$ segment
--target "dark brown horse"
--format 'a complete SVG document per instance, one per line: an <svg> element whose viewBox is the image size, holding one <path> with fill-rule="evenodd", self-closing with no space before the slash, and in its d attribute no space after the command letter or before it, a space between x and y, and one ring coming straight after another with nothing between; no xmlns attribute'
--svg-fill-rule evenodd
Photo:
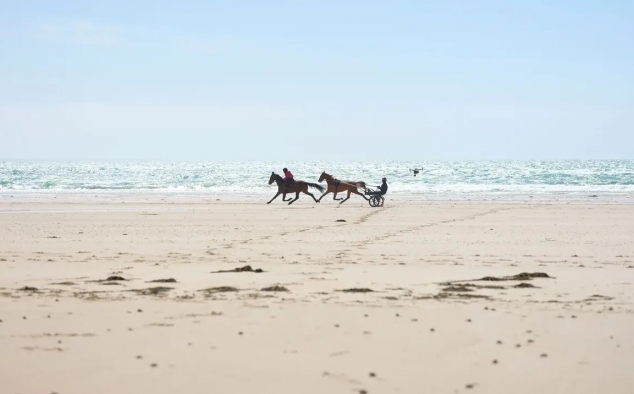
<svg viewBox="0 0 634 394"><path fill-rule="evenodd" d="M327 194L333 192L333 200L340 201L340 205L341 204L349 199L352 193L357 194L367 200L367 199L363 194L358 191L358 188L365 188L366 186L365 182L359 181L341 181L326 173L323 171L319 179L319 182L326 180L328 187L325 193L320 197L318 201L319 201ZM347 196L344 200L335 198L339 192L347 192Z"/></svg>
<svg viewBox="0 0 634 394"><path fill-rule="evenodd" d="M319 200L316 199L314 195L308 192L309 187L315 188L321 192L324 192L325 188L318 184L305 182L298 180L287 186L284 183L284 179L279 175L274 172L273 171L269 180L269 185L276 181L278 188L277 194L266 204L270 204L274 200L281 194L283 194L283 201L289 201L289 205L296 201L299 197L300 192L304 193L312 197L315 201L315 202L319 203ZM286 200L286 193L295 193L296 195L295 199Z"/></svg>

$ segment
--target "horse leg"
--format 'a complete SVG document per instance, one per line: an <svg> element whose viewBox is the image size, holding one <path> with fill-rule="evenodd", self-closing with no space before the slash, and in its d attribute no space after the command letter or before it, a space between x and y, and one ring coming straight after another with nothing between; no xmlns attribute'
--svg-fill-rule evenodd
<svg viewBox="0 0 634 394"><path fill-rule="evenodd" d="M344 201L345 201L349 198L350 198L350 192L348 192L348 197L347 199L342 201L340 200L342 200L341 198L337 198L337 188L335 188L335 195L331 198L336 201L341 201L340 203L339 204ZM345 187L342 191L343 192L347 191L346 190Z"/></svg>
<svg viewBox="0 0 634 394"><path fill-rule="evenodd" d="M292 194L294 190L290 190L295 186L293 185L289 187L286 187L283 192L283 201L287 202L292 200L292 197L287 200L286 197L285 199L287 193L290 194Z"/></svg>
<svg viewBox="0 0 634 394"><path fill-rule="evenodd" d="M269 204L278 197L281 193L279 190L276 195L269 201L266 203Z"/></svg>
<svg viewBox="0 0 634 394"><path fill-rule="evenodd" d="M341 201L340 200L340 204L344 203L346 201L350 198L351 194L351 191L349 190L346 198Z"/></svg>
<svg viewBox="0 0 634 394"><path fill-rule="evenodd" d="M331 192L327 190L326 190L322 196L316 201L319 202L320 202L323 197L329 193Z"/></svg>
<svg viewBox="0 0 634 394"><path fill-rule="evenodd" d="M316 203L319 203L319 200L316 199L314 195L307 191L307 187L306 190L303 190L303 193L308 195L312 197Z"/></svg>
<svg viewBox="0 0 634 394"><path fill-rule="evenodd" d="M298 200L299 196L299 193L301 192L297 191L296 194L296 195L295 199L292 200L287 204L290 205L297 200Z"/></svg>
<svg viewBox="0 0 634 394"><path fill-rule="evenodd" d="M354 193L361 196L363 198L367 201L369 199L367 198L361 193L357 190L352 190L352 193Z"/></svg>

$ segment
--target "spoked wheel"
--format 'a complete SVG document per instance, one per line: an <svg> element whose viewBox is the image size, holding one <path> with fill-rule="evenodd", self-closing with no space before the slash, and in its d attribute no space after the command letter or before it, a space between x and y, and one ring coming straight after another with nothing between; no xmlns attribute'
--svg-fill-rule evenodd
<svg viewBox="0 0 634 394"><path fill-rule="evenodd" d="M384 200L385 199L381 196L371 196L369 200L369 205L372 207L378 207L383 206Z"/></svg>

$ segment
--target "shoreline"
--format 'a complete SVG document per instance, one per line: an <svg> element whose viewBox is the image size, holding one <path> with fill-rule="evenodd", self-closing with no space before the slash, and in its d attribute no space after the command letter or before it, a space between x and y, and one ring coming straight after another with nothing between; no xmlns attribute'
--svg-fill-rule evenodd
<svg viewBox="0 0 634 394"><path fill-rule="evenodd" d="M229 192L217 193L201 191L129 191L125 192L117 191L43 191L32 192L22 191L18 192L0 191L0 203L53 202L57 203L128 202L153 202L162 201L198 203L220 201L258 203L268 201L276 193L272 187L271 191L246 194ZM389 192L386 196L386 203L391 201L401 203L427 203L431 202L444 203L454 202L465 203L475 202L486 203L494 202L505 203L585 203L608 204L634 204L634 193L590 194L583 195L566 193L548 194L476 194L440 195L429 193L401 193ZM294 204L301 204L312 201L309 196L300 194L300 199ZM364 201L358 196L352 195L347 204ZM332 193L324 199L323 203L332 202ZM272 203L281 202L281 196Z"/></svg>

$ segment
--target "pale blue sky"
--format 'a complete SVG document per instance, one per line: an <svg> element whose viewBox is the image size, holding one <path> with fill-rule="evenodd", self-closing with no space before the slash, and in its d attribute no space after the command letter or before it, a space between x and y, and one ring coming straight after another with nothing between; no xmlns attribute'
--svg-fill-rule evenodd
<svg viewBox="0 0 634 394"><path fill-rule="evenodd" d="M356 159L509 159L634 158L634 1L541 1L537 0L477 1L177 1L4 1L0 6L0 158L19 159L167 160Z"/></svg>

